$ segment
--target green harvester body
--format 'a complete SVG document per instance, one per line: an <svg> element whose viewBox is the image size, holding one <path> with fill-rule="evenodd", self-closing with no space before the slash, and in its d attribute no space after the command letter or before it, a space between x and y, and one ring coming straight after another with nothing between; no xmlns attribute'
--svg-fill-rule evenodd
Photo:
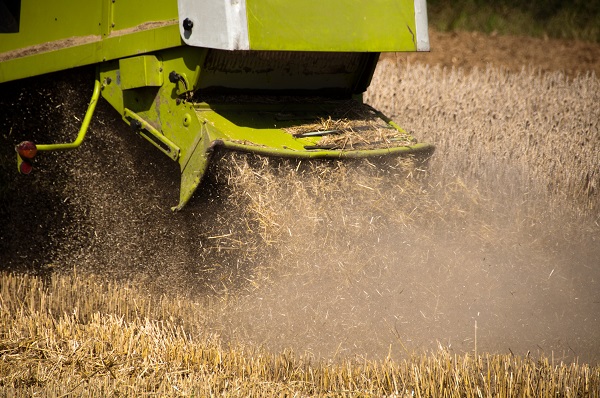
<svg viewBox="0 0 600 398"><path fill-rule="evenodd" d="M429 50L426 8L424 0L106 0L41 2L13 0L0 0L0 83L86 65L97 65L97 79L88 109L77 138L72 143L36 144L37 151L73 149L81 144L100 95L112 105L132 128L181 166L180 201L174 209L181 209L190 199L200 182L215 148L294 158L356 158L432 152L432 145L420 143L381 113L362 103L362 95L369 86L380 52ZM17 153L19 165L32 161Z"/></svg>

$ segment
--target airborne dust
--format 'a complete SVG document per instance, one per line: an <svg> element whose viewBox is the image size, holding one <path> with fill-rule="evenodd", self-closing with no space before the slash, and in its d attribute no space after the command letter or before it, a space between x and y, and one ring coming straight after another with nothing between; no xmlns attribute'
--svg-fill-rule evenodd
<svg viewBox="0 0 600 398"><path fill-rule="evenodd" d="M223 338L277 350L286 348L328 359L358 355L370 358L399 357L443 347L459 352L532 353L596 363L600 360L600 228L598 215L600 88L598 78L590 75L567 79L560 74L510 73L495 69L466 71L381 62L366 100L388 114L422 140L435 142L438 151L427 162L396 160L380 163L306 163L224 153L215 162L200 191L183 212L173 214L168 209L178 201L178 171L175 165L124 126L105 102L100 103L88 140L78 152L45 155L33 177L16 177L4 196L1 256L6 269L46 272L93 272L112 278L137 281L150 291L178 295L197 301L209 297L214 315L208 327ZM15 85L13 93L3 93L2 108L9 116L4 123L16 127L4 140L12 142L32 133L37 141L71 136L84 112L91 81L87 68L79 74L57 74ZM27 119L40 110L44 123Z"/></svg>

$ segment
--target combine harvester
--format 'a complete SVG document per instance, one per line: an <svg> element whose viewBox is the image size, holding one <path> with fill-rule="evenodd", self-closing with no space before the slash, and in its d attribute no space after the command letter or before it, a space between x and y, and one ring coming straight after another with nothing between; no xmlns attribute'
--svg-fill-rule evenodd
<svg viewBox="0 0 600 398"><path fill-rule="evenodd" d="M429 51L426 0L61 0L55 2L0 0L0 83L91 64L97 64L96 80L90 103L75 142L59 144L36 144L28 140L17 145L18 167L23 174L31 172L33 158L41 151L74 149L82 144L100 94L118 111L126 123L179 165L181 172L180 198L176 210L183 208L198 186L216 147L271 156L302 158L357 158L433 152L432 145L420 143L384 115L362 102L362 95L370 84L380 52Z"/></svg>

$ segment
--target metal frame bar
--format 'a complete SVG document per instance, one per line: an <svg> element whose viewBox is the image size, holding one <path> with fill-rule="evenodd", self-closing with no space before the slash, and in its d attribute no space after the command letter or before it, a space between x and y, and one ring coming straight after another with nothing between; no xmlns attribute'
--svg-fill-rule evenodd
<svg viewBox="0 0 600 398"><path fill-rule="evenodd" d="M83 141L86 135L91 119L93 116L99 97L101 89L100 81L96 78L94 88L91 100L89 104L78 134L76 138L73 142L69 143L45 144L36 144L37 150L40 151L69 150L79 147Z"/></svg>

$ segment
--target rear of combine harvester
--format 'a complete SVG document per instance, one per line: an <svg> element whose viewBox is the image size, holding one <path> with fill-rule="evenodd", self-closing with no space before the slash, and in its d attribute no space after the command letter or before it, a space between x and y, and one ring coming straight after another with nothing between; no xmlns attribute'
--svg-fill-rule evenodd
<svg viewBox="0 0 600 398"><path fill-rule="evenodd" d="M429 49L425 0L141 0L114 0L38 2L15 0L0 0L0 83L84 65L98 64L98 71L92 98L77 138L72 143L40 145L27 141L17 146L18 165L22 172L30 172L32 159L40 151L71 149L81 145L100 94L104 97L136 131L181 166L180 210L197 189L215 147L274 156L302 158L350 158L432 152L432 146L420 143L381 113L362 103L362 95L370 83L380 52L397 51L425 51Z"/></svg>

